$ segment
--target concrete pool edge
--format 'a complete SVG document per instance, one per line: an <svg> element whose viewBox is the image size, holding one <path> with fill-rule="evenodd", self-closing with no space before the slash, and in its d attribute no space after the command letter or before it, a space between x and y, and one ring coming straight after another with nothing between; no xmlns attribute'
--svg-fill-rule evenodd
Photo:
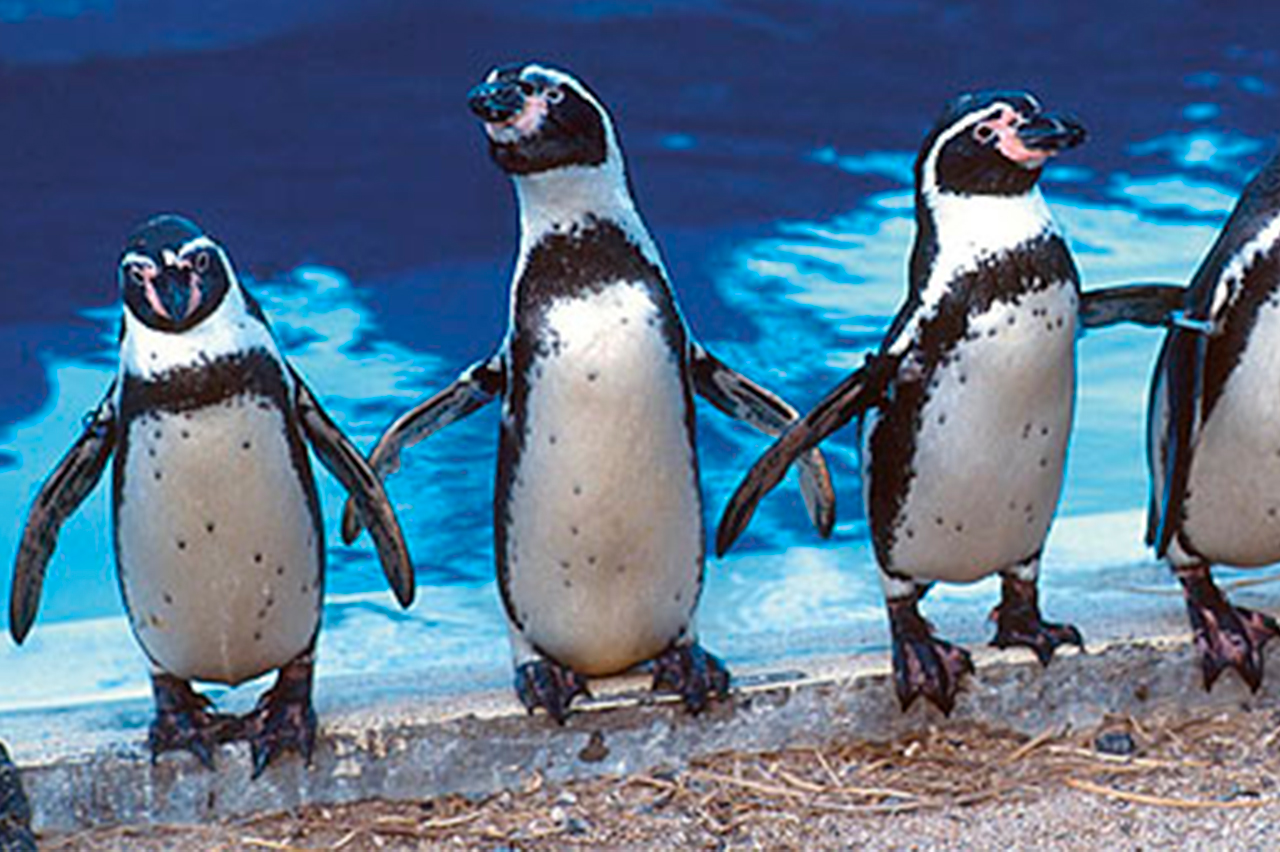
<svg viewBox="0 0 1280 852"><path fill-rule="evenodd" d="M77 720L78 731L97 729L89 745L73 731L61 745L36 756L17 754L39 832L53 834L100 826L157 823L200 823L272 813L312 804L336 804L367 799L420 800L451 793L485 795L525 785L536 775L551 782L684 766L697 757L730 750L763 751L852 739L886 739L946 723L940 713L919 701L907 715L899 711L883 655L863 655L851 658L812 658L782 671L743 670L732 699L693 719L671 701L650 699L639 676L603 682L598 696L560 728L543 715L528 718L507 692L477 692L418 700L400 688L388 694L364 683L361 702L325 714L311 768L286 756L252 783L247 747L237 743L220 749L218 772L206 772L188 755L166 756L153 767L137 725L121 725L118 711L95 707L77 712L104 717ZM1067 652L1043 670L1028 653L978 650L977 668L950 719L1012 729L1028 734L1096 726L1107 715L1146 716L1164 707L1190 712L1280 699L1280 685L1275 678L1254 696L1235 675L1224 677L1210 694L1203 691L1193 645L1185 638L1151 637L1110 642L1085 654Z"/></svg>

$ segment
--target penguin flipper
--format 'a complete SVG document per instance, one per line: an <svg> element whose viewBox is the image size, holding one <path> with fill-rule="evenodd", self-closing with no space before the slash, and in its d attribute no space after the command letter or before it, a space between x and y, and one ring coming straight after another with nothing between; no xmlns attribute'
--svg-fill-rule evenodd
<svg viewBox="0 0 1280 852"><path fill-rule="evenodd" d="M505 360L501 352L484 361L478 362L469 367L449 386L403 414L386 429L369 456L370 465L382 480L399 469L401 452L449 425L464 419L502 394L505 389ZM349 545L358 537L364 523L355 501L349 498L345 507L342 523L342 538Z"/></svg>
<svg viewBox="0 0 1280 852"><path fill-rule="evenodd" d="M1081 293L1080 312L1081 328L1087 331L1127 322L1145 326L1167 326L1174 321L1175 314L1183 308L1187 289L1181 285L1149 282L1139 282L1095 289Z"/></svg>
<svg viewBox="0 0 1280 852"><path fill-rule="evenodd" d="M29 632L37 612L48 562L56 547L59 530L68 517L78 508L100 479L117 442L117 419L113 400L115 388L114 382L95 411L86 417L83 432L42 485L29 511L15 562L10 600L10 632L15 642L21 644Z"/></svg>
<svg viewBox="0 0 1280 852"><path fill-rule="evenodd" d="M1164 558L1180 523L1191 462L1193 437L1198 423L1203 386L1203 371L1206 343L1205 334L1178 328L1171 330L1167 352L1162 354L1160 366L1164 367L1168 410L1164 458L1159 461L1163 469L1163 487L1160 494L1152 496L1159 504L1154 508L1157 517L1150 543L1154 545L1158 557Z"/></svg>
<svg viewBox="0 0 1280 852"><path fill-rule="evenodd" d="M415 593L415 579L413 565L397 517L376 473L327 414L298 374L290 369L295 386L296 408L303 431L322 464L345 488L368 524L385 575L399 603L406 608L412 603Z"/></svg>
<svg viewBox="0 0 1280 852"><path fill-rule="evenodd" d="M800 419L792 422L775 442L757 461L739 485L722 514L716 538L717 556L723 556L749 524L758 504L784 477L789 466L802 454L809 451L830 435L878 404L887 392L889 383L897 374L900 356L878 355L868 357L864 365L840 382Z"/></svg>
<svg viewBox="0 0 1280 852"><path fill-rule="evenodd" d="M691 346L691 373L696 391L722 412L772 437L778 437L800 418L799 413L779 397L721 362L698 343ZM829 537L835 521L835 492L826 462L814 442L788 459L787 466L800 459L801 491L807 511L814 526L823 538ZM785 475L785 466L778 477Z"/></svg>

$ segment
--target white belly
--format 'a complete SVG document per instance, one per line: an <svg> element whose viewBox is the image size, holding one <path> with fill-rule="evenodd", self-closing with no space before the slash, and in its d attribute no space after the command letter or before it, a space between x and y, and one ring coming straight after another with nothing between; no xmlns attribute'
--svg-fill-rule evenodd
<svg viewBox="0 0 1280 852"><path fill-rule="evenodd" d="M970 582L1027 559L1042 549L1060 494L1074 406L1077 297L1072 287L1064 286L1027 295L1016 306L998 304L970 323L971 335L955 349L953 359L933 373L936 383L923 411L912 464L915 472L899 514L889 568L916 578Z"/></svg>
<svg viewBox="0 0 1280 852"><path fill-rule="evenodd" d="M236 684L284 664L307 648L317 629L322 593L322 564L310 504L291 459L281 412L251 399L185 413L138 417L130 424L122 496L116 510L116 536L119 573L135 633L150 658L164 670L179 677Z"/></svg>
<svg viewBox="0 0 1280 852"><path fill-rule="evenodd" d="M587 675L615 673L658 655L688 627L699 593L703 559L701 506L678 357L662 336L658 313L643 288L619 285L595 296L554 305L547 313L548 332L559 344L531 369L524 443L511 483L507 545L507 594L526 638L557 661Z"/></svg>
<svg viewBox="0 0 1280 852"><path fill-rule="evenodd" d="M1270 301L1262 307L1240 362L1230 375L1219 399L1195 439L1184 511L1183 533L1197 552L1212 562L1243 566L1258 566L1280 561L1280 308Z"/></svg>

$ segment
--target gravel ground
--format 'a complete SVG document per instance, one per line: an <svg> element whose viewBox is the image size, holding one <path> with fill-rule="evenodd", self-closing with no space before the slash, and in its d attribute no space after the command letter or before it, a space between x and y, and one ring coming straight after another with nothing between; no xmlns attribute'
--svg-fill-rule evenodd
<svg viewBox="0 0 1280 852"><path fill-rule="evenodd" d="M119 828L43 839L44 852L239 850L454 850L676 849L1055 850L1273 850L1280 847L1280 711L1243 708L1211 716L1166 715L1141 721L1118 717L1089 732L1046 731L1035 737L954 724L888 744L849 743L821 750L801 749L762 754L728 753L699 762L689 769L556 786L531 776L523 789L474 800L456 796L414 803L369 802L343 807L315 808L233 824L187 827Z"/></svg>

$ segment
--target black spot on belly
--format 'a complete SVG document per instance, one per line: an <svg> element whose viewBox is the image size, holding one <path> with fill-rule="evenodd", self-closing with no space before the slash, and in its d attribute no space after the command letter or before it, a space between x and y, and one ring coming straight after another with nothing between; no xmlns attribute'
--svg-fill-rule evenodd
<svg viewBox="0 0 1280 852"><path fill-rule="evenodd" d="M186 541L182 539L178 539L176 543L179 550L185 550L187 546Z"/></svg>
<svg viewBox="0 0 1280 852"><path fill-rule="evenodd" d="M154 471L153 476L155 481L162 481L162 472L158 469Z"/></svg>
<svg viewBox="0 0 1280 852"><path fill-rule="evenodd" d="M215 522L207 522L205 526L207 533L212 534L215 532L216 526Z"/></svg>
<svg viewBox="0 0 1280 852"><path fill-rule="evenodd" d="M625 563L621 563L616 566L616 572L620 575L626 573L627 567Z"/></svg>
<svg viewBox="0 0 1280 852"><path fill-rule="evenodd" d="M581 496L582 492L582 488L581 485L576 485L576 483L573 487L573 494L576 496Z"/></svg>
<svg viewBox="0 0 1280 852"><path fill-rule="evenodd" d="M285 572L285 566L279 565L276 569L277 576L283 576Z"/></svg>
<svg viewBox="0 0 1280 852"><path fill-rule="evenodd" d="M570 561L566 560L560 560L559 563L560 567L565 570L569 570L571 567Z"/></svg>
<svg viewBox="0 0 1280 852"><path fill-rule="evenodd" d="M252 446L252 442L248 440L244 440L241 445L242 450L247 451L251 450Z"/></svg>
<svg viewBox="0 0 1280 852"><path fill-rule="evenodd" d="M580 532L579 528L576 526L571 526L570 531L572 536L578 536Z"/></svg>
<svg viewBox="0 0 1280 852"><path fill-rule="evenodd" d="M260 641L263 639L263 635L261 631L255 631L253 635L255 641Z"/></svg>
<svg viewBox="0 0 1280 852"><path fill-rule="evenodd" d="M172 605L174 601L171 594L166 591L163 595L163 599L166 604Z"/></svg>
<svg viewBox="0 0 1280 852"><path fill-rule="evenodd" d="M254 554L253 559L254 563L258 564L262 563L263 559L263 554L259 552Z"/></svg>
<svg viewBox="0 0 1280 852"><path fill-rule="evenodd" d="M599 374L594 371L587 373L587 380L590 382L595 382L599 378Z"/></svg>
<svg viewBox="0 0 1280 852"><path fill-rule="evenodd" d="M153 433L153 438L158 441L158 440L162 439L162 430L156 429Z"/></svg>
<svg viewBox="0 0 1280 852"><path fill-rule="evenodd" d="M548 437L548 441L550 445L557 445L557 436L553 434Z"/></svg>
<svg viewBox="0 0 1280 852"><path fill-rule="evenodd" d="M190 434L189 430L183 429L180 433L181 438L185 440L190 438Z"/></svg>
<svg viewBox="0 0 1280 852"><path fill-rule="evenodd" d="M596 566L598 560L596 555L591 555L587 557L587 561L590 566Z"/></svg>
<svg viewBox="0 0 1280 852"><path fill-rule="evenodd" d="M567 578L563 580L563 587L566 589L571 589L573 584L571 580Z"/></svg>

